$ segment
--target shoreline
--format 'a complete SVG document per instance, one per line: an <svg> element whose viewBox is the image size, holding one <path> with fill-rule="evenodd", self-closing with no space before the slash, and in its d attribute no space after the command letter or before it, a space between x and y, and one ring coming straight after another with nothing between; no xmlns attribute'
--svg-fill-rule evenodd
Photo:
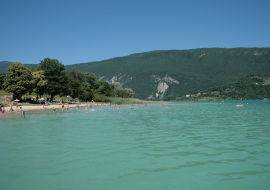
<svg viewBox="0 0 270 190"><path fill-rule="evenodd" d="M9 111L10 109L10 107L5 107L5 113L3 114L10 114L25 111L32 111L49 110L53 110L53 106L57 111L59 109L66 109L66 107L71 108L82 107L90 106L90 105L85 103L83 104L70 104L68 105L64 104L65 107L63 108L62 107L62 105L47 105L45 109L43 106L44 105L38 105L34 106L30 105L29 106L27 105L19 106L18 108L17 110L16 106L13 106L14 111ZM98 104L96 103L92 105L95 106L105 106L108 104ZM22 109L19 108L20 107L22 107ZM0 113L0 115L2 114L4 113Z"/></svg>
<svg viewBox="0 0 270 190"><path fill-rule="evenodd" d="M60 110L65 109L66 109L66 107L71 108L89 107L90 105L89 103L84 103L80 104L64 104L65 107L64 108L62 108L62 106L61 104L57 105L47 105L45 109L43 106L44 105L23 105L18 107L19 109L16 108L16 105L12 106L14 111L9 111L10 109L10 107L5 107L5 112L4 114L23 113L21 112L25 111L36 111L49 110L53 110L53 106L56 110L62 109ZM92 107L99 106L108 106L108 104L100 103L95 103L91 105L94 106ZM142 105L144 104L132 103L129 103L127 104L124 105ZM160 102L158 103L155 102L154 104L162 105L161 104ZM148 104L152 104L153 106L153 102L148 102ZM111 106L117 105L119 104L111 104ZM3 113L0 112L0 115L3 115ZM22 109L19 108L22 107Z"/></svg>

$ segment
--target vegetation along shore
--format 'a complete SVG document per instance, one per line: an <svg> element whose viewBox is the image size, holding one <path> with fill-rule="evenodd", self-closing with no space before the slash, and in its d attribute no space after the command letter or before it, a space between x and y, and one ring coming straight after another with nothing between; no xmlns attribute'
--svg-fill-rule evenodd
<svg viewBox="0 0 270 190"><path fill-rule="evenodd" d="M97 62L83 63L65 66L56 59L45 58L38 64L24 64L17 62L13 62L4 61L0 62L0 89L4 90L3 96L7 95L12 96L13 100L17 99L21 102L27 102L33 104L38 104L42 98L46 102L56 102L56 100L66 101L103 102L121 104L128 102L132 103L138 101L133 98L155 101L168 101L223 100L270 99L270 76L269 74L270 48L200 48L202 49L156 51L134 54L128 56L109 59Z"/></svg>

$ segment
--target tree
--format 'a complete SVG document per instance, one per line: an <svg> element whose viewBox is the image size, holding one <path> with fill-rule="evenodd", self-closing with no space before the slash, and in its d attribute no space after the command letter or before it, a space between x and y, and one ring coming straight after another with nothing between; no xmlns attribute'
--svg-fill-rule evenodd
<svg viewBox="0 0 270 190"><path fill-rule="evenodd" d="M0 90L3 89L3 86L5 75L6 77L5 73L0 73Z"/></svg>
<svg viewBox="0 0 270 190"><path fill-rule="evenodd" d="M66 95L69 93L68 82L67 84L68 79L68 75L65 71L65 68L63 64L56 59L44 58L44 60L40 61L39 65L37 69L38 70L44 70L45 80L48 81L47 88L48 94L51 95L51 100L53 100L54 96L59 94L60 95Z"/></svg>
<svg viewBox="0 0 270 190"><path fill-rule="evenodd" d="M99 94L104 94L106 96L111 97L109 96L113 96L115 95L114 86L109 84L108 82L104 81L97 81L96 86L98 86L98 88L94 91Z"/></svg>
<svg viewBox="0 0 270 190"><path fill-rule="evenodd" d="M91 73L86 72L84 73L83 74L83 78L84 82L85 82L89 83L92 87L92 90L94 88L94 84L95 84L97 80L97 76L96 75Z"/></svg>
<svg viewBox="0 0 270 190"><path fill-rule="evenodd" d="M13 62L7 69L7 75L5 78L3 86L5 91L10 92L8 93L13 93L13 98L17 97L16 98L20 99L22 95L26 93L33 88L33 77L31 72L26 66L19 62Z"/></svg>
<svg viewBox="0 0 270 190"><path fill-rule="evenodd" d="M135 94L133 90L130 88L125 88L124 90L127 92L129 97L133 97L134 93Z"/></svg>
<svg viewBox="0 0 270 190"><path fill-rule="evenodd" d="M68 83L70 92L70 96L74 99L74 98L78 97L79 94L83 93L82 85L83 81L83 73L73 69L72 71L68 72Z"/></svg>
<svg viewBox="0 0 270 190"><path fill-rule="evenodd" d="M121 97L124 98L129 98L129 96L128 92L124 89L122 89L121 93Z"/></svg>
<svg viewBox="0 0 270 190"><path fill-rule="evenodd" d="M46 84L47 86L47 81L45 79L44 71L40 70L41 71L37 71L32 73L33 77L34 89L33 88L34 92L38 95L36 96L40 96L45 93L44 90Z"/></svg>
<svg viewBox="0 0 270 190"><path fill-rule="evenodd" d="M79 97L79 99L87 101L91 101L93 99L94 95L92 91L91 90L89 91L83 90L82 93L80 93L78 97Z"/></svg>
<svg viewBox="0 0 270 190"><path fill-rule="evenodd" d="M116 94L116 96L121 97L121 94L123 89L122 88L122 84L121 86L120 82L115 82L114 84L113 82L115 92Z"/></svg>
<svg viewBox="0 0 270 190"><path fill-rule="evenodd" d="M97 78L95 74L91 74L87 72L83 73L83 80L81 84L80 84L82 91L83 92L78 95L79 99L87 101L89 101L93 100L94 95L93 91L95 90L96 86L95 84L97 80Z"/></svg>

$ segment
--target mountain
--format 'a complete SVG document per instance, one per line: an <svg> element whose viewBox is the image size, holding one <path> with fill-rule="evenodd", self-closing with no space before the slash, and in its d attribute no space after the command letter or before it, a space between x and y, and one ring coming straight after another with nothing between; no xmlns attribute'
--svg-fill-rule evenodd
<svg viewBox="0 0 270 190"><path fill-rule="evenodd" d="M270 71L270 48L201 48L203 49L154 51L142 53L138 53L123 57L119 57L97 62L84 63L66 66L66 70L77 69L83 72L88 72L96 74L100 80L105 80L111 83L118 81L125 87L131 88L135 93L134 97L144 99L151 98L158 99L164 96L173 96L178 97L195 92L205 90L211 87L218 86L233 81L242 76L255 75L268 75Z"/></svg>
<svg viewBox="0 0 270 190"><path fill-rule="evenodd" d="M252 76L254 75L250 76L241 77L234 81L218 86L209 88L208 90L203 91L199 93L198 92L191 95L187 95L186 97L182 97L178 99L181 100L241 100L239 99L245 100L249 100L270 99L270 75L266 76Z"/></svg>
<svg viewBox="0 0 270 190"><path fill-rule="evenodd" d="M251 75L269 75L270 71L270 48L201 48L203 49L179 50L161 50L142 53L138 53L123 57L118 57L102 61L76 64L66 66L66 70L76 69L82 72L86 72L93 73L98 76L98 79L107 81L111 83L120 82L125 87L131 88L135 93L134 98L146 99L148 98L157 99L168 96L180 97L194 92L203 91L215 86L218 86L235 80L241 77ZM7 69L2 68L2 62L0 62L0 73Z"/></svg>
<svg viewBox="0 0 270 190"><path fill-rule="evenodd" d="M1 61L0 64L0 73L6 73L6 71L9 66L12 62L6 61Z"/></svg>
<svg viewBox="0 0 270 190"><path fill-rule="evenodd" d="M6 61L1 61L0 64L0 73L6 73L7 72L7 68L9 67L11 63L12 63L14 62ZM37 64L23 64L28 67L34 66L33 67L35 68L39 65Z"/></svg>

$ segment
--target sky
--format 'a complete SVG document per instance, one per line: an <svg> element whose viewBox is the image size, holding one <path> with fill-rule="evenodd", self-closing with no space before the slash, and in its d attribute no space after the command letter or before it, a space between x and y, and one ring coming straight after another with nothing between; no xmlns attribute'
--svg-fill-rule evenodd
<svg viewBox="0 0 270 190"><path fill-rule="evenodd" d="M131 54L159 50L180 50L217 47L222 48L247 47L270 47L270 0L264 0L140 0L34 0L0 0L0 61L20 62L26 64L37 64L45 58L57 59L65 65L105 60L110 58L127 56Z"/></svg>

